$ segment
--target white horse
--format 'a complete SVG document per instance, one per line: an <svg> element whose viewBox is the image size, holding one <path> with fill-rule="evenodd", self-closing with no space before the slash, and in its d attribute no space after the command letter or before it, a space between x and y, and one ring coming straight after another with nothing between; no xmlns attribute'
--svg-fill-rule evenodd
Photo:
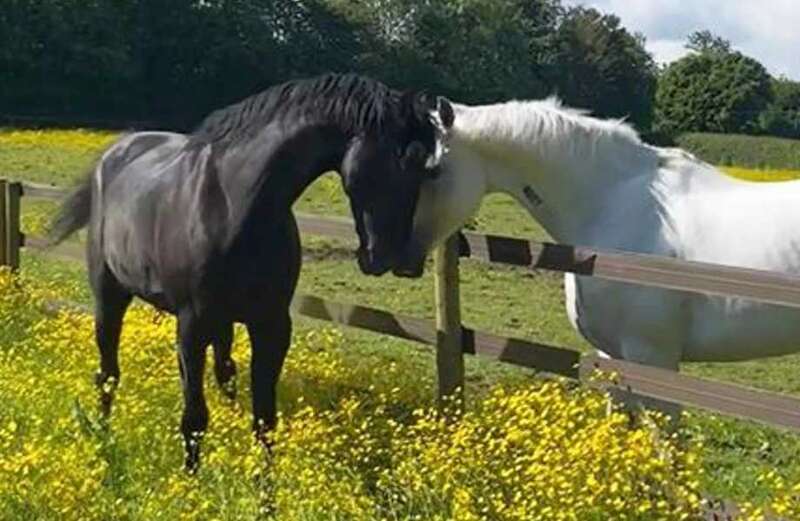
<svg viewBox="0 0 800 521"><path fill-rule="evenodd" d="M449 138L449 151L439 178L424 185L417 208L411 249L403 275L420 275L426 251L460 228L477 211L484 195L502 191L514 197L556 241L569 244L655 254L697 261L800 274L800 182L756 184L733 179L682 150L653 147L642 142L634 130L622 122L595 119L552 100L518 101L482 106L453 105L456 121ZM800 311L743 299L700 295L613 282L568 274L565 278L567 313L574 327L600 351L612 357L677 371L681 361L734 361L800 352Z"/></svg>

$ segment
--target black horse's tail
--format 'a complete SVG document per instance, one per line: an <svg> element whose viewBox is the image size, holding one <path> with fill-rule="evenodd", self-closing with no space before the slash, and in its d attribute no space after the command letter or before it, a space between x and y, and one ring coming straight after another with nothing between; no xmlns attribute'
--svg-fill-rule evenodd
<svg viewBox="0 0 800 521"><path fill-rule="evenodd" d="M61 206L56 216L52 222L48 233L49 237L48 243L52 246L57 245L74 233L88 225L91 213L92 185L93 176L90 173L85 179L68 197Z"/></svg>

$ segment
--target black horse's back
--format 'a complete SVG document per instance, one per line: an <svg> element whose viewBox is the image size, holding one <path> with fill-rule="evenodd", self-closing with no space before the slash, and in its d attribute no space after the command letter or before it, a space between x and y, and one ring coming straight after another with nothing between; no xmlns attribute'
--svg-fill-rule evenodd
<svg viewBox="0 0 800 521"><path fill-rule="evenodd" d="M165 136L176 135L167 133L157 132L152 133L142 132L128 134L120 138L104 150L102 156L85 175L81 182L77 185L61 205L48 230L49 242L51 246L59 244L78 231L88 226L91 217L93 186L98 180L98 172L101 172L99 181L103 186L109 183L123 170L127 163L134 161L142 155L156 149L165 143Z"/></svg>

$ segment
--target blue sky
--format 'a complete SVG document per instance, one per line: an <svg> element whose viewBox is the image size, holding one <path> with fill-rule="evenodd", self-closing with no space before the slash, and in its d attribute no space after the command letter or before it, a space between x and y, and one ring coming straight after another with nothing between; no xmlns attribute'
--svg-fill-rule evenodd
<svg viewBox="0 0 800 521"><path fill-rule="evenodd" d="M759 60L773 75L784 75L800 81L800 0L564 0L567 5L584 5L594 7L602 11L617 14L628 29L646 35L648 49L659 62L670 62L687 52L683 47L687 35L696 30L707 29L731 41L736 49Z"/></svg>

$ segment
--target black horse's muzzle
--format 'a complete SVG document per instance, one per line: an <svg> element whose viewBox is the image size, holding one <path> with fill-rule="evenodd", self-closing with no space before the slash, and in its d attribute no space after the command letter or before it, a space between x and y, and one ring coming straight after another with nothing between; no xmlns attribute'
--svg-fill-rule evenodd
<svg viewBox="0 0 800 521"><path fill-rule="evenodd" d="M407 278L420 278L424 273L425 263L428 252L426 248L411 240L392 271L395 276ZM459 257L470 257L471 253L471 248L465 235L459 231L457 235L458 239L458 253Z"/></svg>
<svg viewBox="0 0 800 521"><path fill-rule="evenodd" d="M363 274L374 276L380 276L388 272L392 267L392 259L387 255L377 253L373 250L365 248L359 248L356 253L358 265Z"/></svg>
<svg viewBox="0 0 800 521"><path fill-rule="evenodd" d="M405 278L419 278L423 275L427 251L418 244L412 241L406 248L393 269L393 275Z"/></svg>

